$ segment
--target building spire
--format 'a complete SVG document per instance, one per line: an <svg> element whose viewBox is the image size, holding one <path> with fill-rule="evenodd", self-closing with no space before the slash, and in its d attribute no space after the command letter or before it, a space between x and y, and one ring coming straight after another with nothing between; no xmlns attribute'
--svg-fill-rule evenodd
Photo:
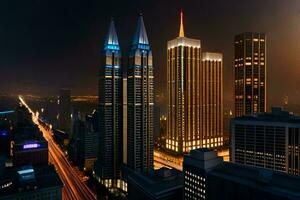
<svg viewBox="0 0 300 200"><path fill-rule="evenodd" d="M142 14L140 13L138 18L138 22L136 31L133 42L133 45L140 44L149 44L147 35L144 23Z"/></svg>
<svg viewBox="0 0 300 200"><path fill-rule="evenodd" d="M180 16L180 21L181 19L180 24L180 28L179 37L184 37L184 32L183 17L183 13L181 9Z"/></svg>
<svg viewBox="0 0 300 200"><path fill-rule="evenodd" d="M106 36L106 39L104 44L104 48L107 49L113 49L118 50L119 48L119 44L117 35L114 22L113 18L112 18L110 23L108 32Z"/></svg>

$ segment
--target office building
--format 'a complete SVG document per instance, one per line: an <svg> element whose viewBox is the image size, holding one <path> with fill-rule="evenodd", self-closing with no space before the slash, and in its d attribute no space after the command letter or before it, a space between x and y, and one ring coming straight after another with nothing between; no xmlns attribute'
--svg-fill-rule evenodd
<svg viewBox="0 0 300 200"><path fill-rule="evenodd" d="M127 126L128 130L127 149L127 166L131 169L141 171L148 171L153 168L153 137L154 121L153 117L154 113L154 82L152 54L142 16L139 16L138 20L137 29L134 37L129 56L129 63L127 75L127 103L128 113L127 117L128 121Z"/></svg>
<svg viewBox="0 0 300 200"><path fill-rule="evenodd" d="M109 187L117 187L117 183L121 176L121 172L120 168L123 160L123 146L122 135L123 128L122 124L123 120L122 89L123 91L122 82L121 53L117 35L115 28L114 21L111 20L109 28L104 45L102 61L99 74L99 152L97 162L95 168L95 172L98 179L100 179L101 183L105 184L109 182Z"/></svg>
<svg viewBox="0 0 300 200"><path fill-rule="evenodd" d="M174 169L162 168L156 170L150 174L144 174L140 172L135 172L129 175L128 180L128 200L141 200L139 199L148 200L167 200L182 199L183 193L183 177L181 172Z"/></svg>
<svg viewBox="0 0 300 200"><path fill-rule="evenodd" d="M241 199L245 200L262 199L278 200L285 199L300 199L300 194L299 190L300 184L300 177L270 170L258 167L250 166L227 162L222 162L222 158L217 156L215 152L203 149L191 151L191 155L184 156L184 177L185 182L184 199L206 199L211 200L228 199L237 200Z"/></svg>
<svg viewBox="0 0 300 200"><path fill-rule="evenodd" d="M166 141L166 148L176 152L183 153L195 148L200 144L201 137L199 133L200 125L200 113L199 113L201 104L200 99L200 78L201 56L201 41L199 40L187 38L184 34L183 19L183 14L181 11L181 20L179 36L175 40L168 41L167 48L167 67L168 101L168 129Z"/></svg>
<svg viewBox="0 0 300 200"><path fill-rule="evenodd" d="M33 199L37 200L54 199L58 200L62 199L62 192L63 184L60 179L53 166L44 165L44 166L33 167L29 165L16 169L5 169L0 171L0 200L23 199Z"/></svg>
<svg viewBox="0 0 300 200"><path fill-rule="evenodd" d="M266 38L265 34L261 33L243 33L235 36L235 58L234 62L235 74L235 117L237 117L245 115L249 115L260 112L266 112L267 107L266 91L267 93L266 82L267 74L266 67L267 69L266 50Z"/></svg>
<svg viewBox="0 0 300 200"><path fill-rule="evenodd" d="M300 175L299 155L300 141L300 117L286 111L284 111L280 108L272 108L272 113L262 113L250 116L239 117L232 120L231 125L231 158L232 162L248 165L257 166L273 170L285 172L292 174Z"/></svg>
<svg viewBox="0 0 300 200"><path fill-rule="evenodd" d="M166 142L166 148L174 152L181 154L188 152L193 149L203 147L215 148L223 145L223 61L222 54L207 52L201 53L201 41L185 37L183 23L183 15L181 12L181 21L179 35L177 38L168 42L167 59L168 100L168 122Z"/></svg>
<svg viewBox="0 0 300 200"><path fill-rule="evenodd" d="M61 89L59 98L58 103L59 114L58 115L58 128L64 131L69 132L71 128L71 90L67 89Z"/></svg>
<svg viewBox="0 0 300 200"><path fill-rule="evenodd" d="M201 140L195 142L197 148L201 147L208 148L212 148L218 147L223 145L223 87L223 58L222 54L218 53L204 52L202 55L202 60L200 74L200 106L201 104L200 113L200 124L199 131Z"/></svg>
<svg viewBox="0 0 300 200"><path fill-rule="evenodd" d="M183 163L184 185L184 200L201 199L207 199L207 192L206 192L208 187L207 182L207 173L214 168L219 165L223 161L221 157L218 157L216 152L205 148L203 149L195 149L190 151L190 154L184 156Z"/></svg>

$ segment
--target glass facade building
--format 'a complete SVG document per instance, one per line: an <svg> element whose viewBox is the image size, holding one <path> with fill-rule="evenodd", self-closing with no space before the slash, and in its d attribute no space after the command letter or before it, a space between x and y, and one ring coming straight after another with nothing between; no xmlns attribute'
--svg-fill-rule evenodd
<svg viewBox="0 0 300 200"><path fill-rule="evenodd" d="M122 139L123 129L122 123L123 119L122 90L122 79L121 56L120 48L115 28L114 22L111 21L104 47L102 64L99 75L99 153L97 161L95 165L95 173L97 178L104 184L109 183L108 187L117 187L118 181L121 177L121 166L123 159L122 149L123 147L123 143Z"/></svg>
<svg viewBox="0 0 300 200"><path fill-rule="evenodd" d="M266 67L267 63L266 58L266 38L265 34L261 33L242 33L242 34L235 36L235 59L234 63L235 67L235 116L237 117L245 115L250 115L259 112L266 112Z"/></svg>
<svg viewBox="0 0 300 200"><path fill-rule="evenodd" d="M153 168L153 137L154 121L153 117L154 107L154 87L153 78L154 80L153 69L152 54L142 16L139 16L138 21L137 28L131 48L129 56L129 63L127 75L127 107L128 111L127 118L127 166L134 170L146 172Z"/></svg>

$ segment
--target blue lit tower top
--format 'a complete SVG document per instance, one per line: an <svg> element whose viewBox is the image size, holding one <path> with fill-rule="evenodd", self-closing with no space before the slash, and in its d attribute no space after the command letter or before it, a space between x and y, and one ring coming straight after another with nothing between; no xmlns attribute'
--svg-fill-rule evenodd
<svg viewBox="0 0 300 200"><path fill-rule="evenodd" d="M132 49L137 49L137 48L141 49L150 50L150 47L146 31L144 24L143 18L141 14L138 19L137 28L134 37L132 45Z"/></svg>
<svg viewBox="0 0 300 200"><path fill-rule="evenodd" d="M108 33L107 34L106 39L104 45L104 50L120 50L120 48L117 35L116 32L115 25L113 19L111 19L111 20Z"/></svg>

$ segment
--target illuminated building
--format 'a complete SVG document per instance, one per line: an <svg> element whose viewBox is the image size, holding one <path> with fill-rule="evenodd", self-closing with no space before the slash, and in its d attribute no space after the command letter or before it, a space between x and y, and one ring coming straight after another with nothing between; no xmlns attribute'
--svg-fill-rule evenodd
<svg viewBox="0 0 300 200"><path fill-rule="evenodd" d="M122 79L121 56L120 47L113 20L111 20L108 32L104 46L102 65L100 68L99 79L99 152L96 164L95 165L95 175L100 182L109 188L119 187L119 184L121 176L121 172L120 168L123 160L122 153L123 148L122 133L123 130L122 125L123 117L122 110L123 112L122 97Z"/></svg>
<svg viewBox="0 0 300 200"><path fill-rule="evenodd" d="M146 172L153 168L153 137L154 121L153 117L154 113L154 100L153 71L152 54L142 16L139 16L138 21L137 28L131 48L129 56L129 64L127 74L127 91L128 121L127 126L128 130L127 151L128 149L127 158L127 165L131 170L144 171Z"/></svg>
<svg viewBox="0 0 300 200"><path fill-rule="evenodd" d="M203 147L217 147L223 145L223 67L222 54L209 52L201 53L201 41L184 37L183 16L181 12L181 20L179 36L175 39L168 42L167 59L168 100L168 122L166 142L166 148L181 154L188 152L193 149Z"/></svg>
<svg viewBox="0 0 300 200"><path fill-rule="evenodd" d="M201 40L191 39L184 36L183 19L183 15L181 12L181 20L179 36L175 40L168 41L167 60L168 99L168 123L166 143L166 148L180 153L187 152L195 147L195 146L200 145L200 140L201 140L199 132L200 124L200 79L201 53Z"/></svg>
<svg viewBox="0 0 300 200"><path fill-rule="evenodd" d="M48 143L42 135L37 127L33 124L31 119L31 115L24 106L19 106L16 110L16 125L15 129L12 134L11 149L11 154L14 166L17 167L30 164L31 165L48 165Z"/></svg>
<svg viewBox="0 0 300 200"><path fill-rule="evenodd" d="M266 38L265 34L261 33L242 33L242 34L235 36L235 59L234 63L235 67L235 116L237 117L245 115L250 115L259 112L266 112L266 75L267 77L266 70L267 63L266 56Z"/></svg>
<svg viewBox="0 0 300 200"><path fill-rule="evenodd" d="M244 116L233 119L231 123L231 161L237 163L267 168L273 170L285 172L292 174L300 175L299 151L300 147L300 117L292 114L279 108L272 108L272 113L262 113L251 116Z"/></svg>
<svg viewBox="0 0 300 200"><path fill-rule="evenodd" d="M201 147L208 148L214 147L218 147L223 145L223 87L223 57L221 53L216 53L204 52L202 55L202 60L200 74L200 106L201 104L200 113L200 125L199 130L201 139L200 144L195 145L198 149L202 145Z"/></svg>
<svg viewBox="0 0 300 200"><path fill-rule="evenodd" d="M69 132L71 128L71 91L68 89L61 89L58 103L60 104L58 106L59 110L58 121L59 129L63 130L64 131Z"/></svg>
<svg viewBox="0 0 300 200"><path fill-rule="evenodd" d="M204 149L191 150L190 155L184 155L184 179L185 183L184 188L184 199L188 200L191 199L207 199L211 200L228 199L241 199L245 200L262 199L270 199L274 200L289 199L300 199L300 194L299 190L300 184L300 177L270 170L259 167L249 166L228 162L223 162L221 157L218 157L215 151Z"/></svg>
<svg viewBox="0 0 300 200"><path fill-rule="evenodd" d="M45 166L35 166L33 167L29 165L22 167L18 169L13 168L9 169L0 170L0 200L23 199L33 199L38 200L51 199L55 199L59 200L62 199L62 192L63 184L55 170L53 166L43 165Z"/></svg>

